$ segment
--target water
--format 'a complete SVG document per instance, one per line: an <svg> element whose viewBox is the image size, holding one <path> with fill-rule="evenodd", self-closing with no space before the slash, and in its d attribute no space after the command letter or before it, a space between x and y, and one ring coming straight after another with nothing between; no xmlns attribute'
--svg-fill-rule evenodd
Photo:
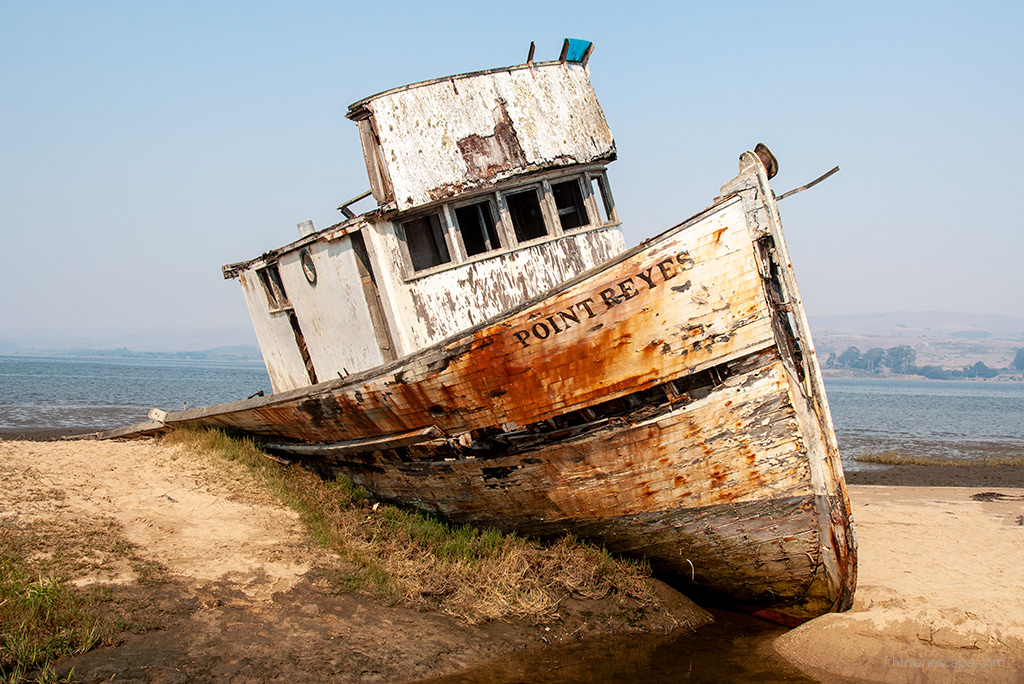
<svg viewBox="0 0 1024 684"><path fill-rule="evenodd" d="M788 630L751 617L712 609L716 621L692 633L682 630L667 634L605 636L536 651L506 654L497 659L458 673L429 680L421 684L518 684L525 681L540 684L616 684L626 681L672 684L683 682L708 683L731 682L755 682L759 684L812 683L816 680L807 677L774 652L771 642Z"/></svg>
<svg viewBox="0 0 1024 684"><path fill-rule="evenodd" d="M146 420L149 409L181 410L186 402L192 408L242 399L260 390L270 394L270 382L264 366L260 361L240 361L236 362L162 359L0 356L0 434L31 434L39 431L54 430L66 433L89 432L125 426Z"/></svg>
<svg viewBox="0 0 1024 684"><path fill-rule="evenodd" d="M866 467L851 459L862 452L895 450L905 454L968 459L978 459L990 456L1024 456L1024 383L886 380L882 379L826 379L825 387L845 468L854 470Z"/></svg>

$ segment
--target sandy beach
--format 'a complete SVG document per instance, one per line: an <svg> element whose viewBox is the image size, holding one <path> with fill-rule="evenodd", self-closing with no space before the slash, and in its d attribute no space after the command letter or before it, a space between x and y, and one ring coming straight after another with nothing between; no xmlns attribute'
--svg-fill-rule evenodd
<svg viewBox="0 0 1024 684"><path fill-rule="evenodd" d="M1013 488L934 487L850 485L859 549L859 576L855 604L849 612L822 616L786 633L775 642L777 651L812 676L827 681L917 682L1018 682L1024 674L1024 592L1020 589L1024 559L1024 490ZM904 481L937 475L915 473L916 466L908 466Z"/></svg>
<svg viewBox="0 0 1024 684"><path fill-rule="evenodd" d="M74 570L74 586L112 588L111 608L128 627L116 647L99 648L60 662L56 672L62 678L74 669L73 681L282 681L370 681L397 682L441 676L512 653L603 635L641 633L655 637L706 623L711 616L665 584L655 582L660 605L639 615L623 613L615 598L561 602L558 622L498 621L473 625L448 615L385 604L360 591L339 591L337 578L356 571L313 539L295 512L265 491L242 465L152 441L0 441L0 538L29 538L36 556L59 557L63 567ZM595 618L599 614L613 615L610 622Z"/></svg>
<svg viewBox="0 0 1024 684"><path fill-rule="evenodd" d="M217 463L154 442L0 441L0 524L70 539L94 534L126 539L131 553L98 552L81 562L76 584L115 586L149 607L152 630L128 638L117 648L102 648L63 662L58 673L75 668L77 682L129 677L141 681L175 681L232 676L351 681L399 681L454 673L511 652L572 641L581 635L505 623L470 626L449 617L380 604L358 593L338 594L326 591L328 574L345 564L316 545L294 514L251 482L240 465ZM1019 471L1004 476L1004 486L909 486L917 484L987 483L995 474L986 468L907 467L851 473L851 483L882 478L891 484L851 484L850 489L860 550L859 585L853 610L818 618L777 638L774 650L813 678L828 681L930 682L1017 681L1024 670L1024 596L1019 587L1024 558L1024 503ZM691 611L681 604L666 606L661 628ZM149 566L161 568L160 582L144 581Z"/></svg>

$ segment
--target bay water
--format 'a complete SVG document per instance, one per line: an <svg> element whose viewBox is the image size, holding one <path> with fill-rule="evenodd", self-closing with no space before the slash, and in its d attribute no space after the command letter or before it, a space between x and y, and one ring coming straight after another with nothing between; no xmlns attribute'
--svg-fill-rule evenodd
<svg viewBox="0 0 1024 684"><path fill-rule="evenodd" d="M239 400L260 391L271 394L269 378L262 361L213 361L158 358L96 358L61 356L0 356L0 435L75 434L117 428L145 421L151 407L172 411Z"/></svg>
<svg viewBox="0 0 1024 684"><path fill-rule="evenodd" d="M855 470L870 466L853 460L856 455L871 452L895 451L901 454L961 459L982 459L988 457L1024 457L1024 383L1018 382L856 379L827 378L824 382L845 469Z"/></svg>

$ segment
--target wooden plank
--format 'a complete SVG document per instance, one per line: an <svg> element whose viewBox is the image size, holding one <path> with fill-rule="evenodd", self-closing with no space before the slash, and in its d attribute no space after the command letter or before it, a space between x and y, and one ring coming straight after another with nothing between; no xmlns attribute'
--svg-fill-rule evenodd
<svg viewBox="0 0 1024 684"><path fill-rule="evenodd" d="M399 434L344 442L309 444L298 444L274 442L266 442L261 445L269 450L308 456L334 456L386 449L395 449L425 442L443 436L442 432L435 427L431 427Z"/></svg>
<svg viewBox="0 0 1024 684"><path fill-rule="evenodd" d="M133 438L146 436L150 436L164 432L168 430L167 426L161 422L152 420L125 427L96 433L94 437L98 439L116 439Z"/></svg>

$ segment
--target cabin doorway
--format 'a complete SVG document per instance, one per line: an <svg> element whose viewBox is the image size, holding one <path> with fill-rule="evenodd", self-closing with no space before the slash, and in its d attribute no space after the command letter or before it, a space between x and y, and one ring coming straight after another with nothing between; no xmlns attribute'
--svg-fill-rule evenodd
<svg viewBox="0 0 1024 684"><path fill-rule="evenodd" d="M387 363L398 358L387 318L385 314L379 290L362 234L357 231L350 235L352 247L354 251L365 298L383 363Z"/></svg>

